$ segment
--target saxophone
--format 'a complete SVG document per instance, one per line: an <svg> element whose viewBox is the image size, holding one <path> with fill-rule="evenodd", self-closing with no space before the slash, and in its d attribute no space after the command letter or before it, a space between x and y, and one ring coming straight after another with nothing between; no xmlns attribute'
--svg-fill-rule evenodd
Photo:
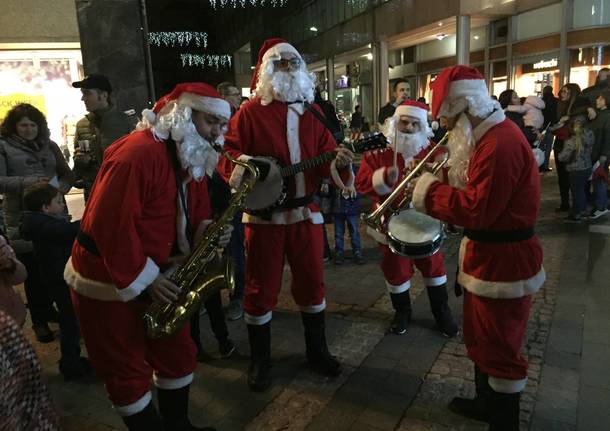
<svg viewBox="0 0 610 431"><path fill-rule="evenodd" d="M232 291L235 285L233 266L232 260L226 256L222 256L217 246L218 238L222 235L238 210L243 207L245 199L257 180L260 173L254 164L234 159L217 144L213 144L214 149L236 165L242 166L248 173L237 190L233 195L226 210L219 219L208 227L185 263L179 266L169 279L181 289L177 300L169 304L162 304L154 302L148 307L143 316L145 323L148 337L154 339L174 334L189 320L195 311L199 309L200 305L214 293L221 289L226 288Z"/></svg>

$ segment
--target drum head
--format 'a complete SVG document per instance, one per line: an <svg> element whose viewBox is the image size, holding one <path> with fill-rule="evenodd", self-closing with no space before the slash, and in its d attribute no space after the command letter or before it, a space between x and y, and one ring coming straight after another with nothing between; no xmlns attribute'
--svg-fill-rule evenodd
<svg viewBox="0 0 610 431"><path fill-rule="evenodd" d="M393 239L403 244L416 245L421 245L433 243L442 235L442 227L440 221L422 213L409 209L400 212L391 216L388 223L388 235Z"/></svg>
<svg viewBox="0 0 610 431"><path fill-rule="evenodd" d="M257 181L252 190L246 197L245 202L245 207L247 210L258 211L274 206L283 197L284 191L284 182L281 176L280 168L275 160L268 158L259 158L266 162L270 163L270 169L264 181Z"/></svg>

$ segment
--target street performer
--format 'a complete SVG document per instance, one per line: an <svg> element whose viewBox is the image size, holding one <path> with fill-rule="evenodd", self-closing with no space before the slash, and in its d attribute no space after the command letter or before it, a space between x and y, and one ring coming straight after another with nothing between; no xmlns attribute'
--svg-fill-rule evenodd
<svg viewBox="0 0 610 431"><path fill-rule="evenodd" d="M334 376L340 374L340 364L328 351L325 333L325 287L323 277L323 218L312 198L322 178L332 177L353 184L353 174L351 168L351 152L344 148L337 148L334 138L325 126L303 105L314 101L314 76L308 72L301 56L293 46L281 39L269 39L262 46L252 81L255 97L244 104L232 119L226 138L226 149L233 157L248 160L253 156L272 156L285 165L291 165L327 152L337 151L337 155L334 161L298 174L288 181L288 196L283 208L262 217L244 213L246 247L246 279L244 307L251 351L251 362L248 375L248 384L252 391L263 391L270 386L270 323L280 290L285 257L292 270L292 294L300 309L305 331L306 350L308 362L312 369L325 375ZM238 187L244 171L222 158L220 163L221 171L232 187ZM261 169L260 181L266 177L264 163L253 160ZM312 104L313 109L321 110Z"/></svg>
<svg viewBox="0 0 610 431"><path fill-rule="evenodd" d="M485 80L475 68L456 66L442 71L432 85L432 116L445 122L451 134L448 142L450 158L449 186L427 172L418 179L413 191L413 204L417 210L449 223L464 227L464 236L460 249L458 283L464 288L463 322L464 340L469 357L475 364L476 399L472 400L455 397L448 407L456 413L490 423L490 430L519 430L519 398L527 380L527 361L520 353L534 295L544 283L545 273L542 267L543 252L534 231L540 204L540 183L538 169L530 147L520 130L504 114L498 103L490 98Z"/></svg>
<svg viewBox="0 0 610 431"><path fill-rule="evenodd" d="M393 145L382 151L366 153L361 164L356 180L356 187L359 193L368 194L377 205L384 201L387 196L391 194L395 187L409 172L408 168L412 167L429 153L435 144L430 140L433 133L427 121L428 108L424 103L408 100L397 107L395 113L384 122L384 133ZM378 242L382 257L381 267L395 312L389 331L395 334L403 334L407 332L412 312L410 296L411 279L414 273L414 266L420 270L423 276L433 315L439 330L447 337L454 337L459 331L448 305L447 282L443 252L439 251L428 257L417 259L412 259L393 253L388 246L386 236L370 228L368 232ZM432 159L445 157L446 152L437 150L437 154L432 155Z"/></svg>
<svg viewBox="0 0 610 431"><path fill-rule="evenodd" d="M64 275L72 290L72 298L92 365L104 382L111 402L130 430L177 430L212 429L192 427L187 416L189 389L196 363L196 348L189 334L188 323L173 335L156 340L148 340L142 315L151 302L170 303L178 298L179 289L163 273L178 257L190 254L191 244L196 242L211 221L211 210L207 189L207 179L216 169L218 155L211 145L214 141L220 143L230 115L230 108L213 87L203 83L181 83L156 103L152 110L145 110L135 132L119 139L108 148L82 218L79 233ZM157 389L160 417L151 401L150 381L152 377ZM224 246L229 242L231 229L227 226L226 234L219 239L219 246Z"/></svg>

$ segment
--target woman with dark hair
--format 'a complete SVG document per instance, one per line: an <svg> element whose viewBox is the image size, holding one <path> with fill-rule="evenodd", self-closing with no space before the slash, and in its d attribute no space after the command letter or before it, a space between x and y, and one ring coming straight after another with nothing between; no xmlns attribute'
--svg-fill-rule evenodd
<svg viewBox="0 0 610 431"><path fill-rule="evenodd" d="M555 209L556 212L568 212L570 209L570 185L569 174L566 168L566 163L559 160L559 154L563 149L564 145L564 141L570 137L570 133L568 125L574 104L581 92L581 90L578 84L568 83L561 88L559 94L559 101L557 107L557 117L559 117L559 122L552 129L556 137L553 151L554 155L561 201L560 206Z"/></svg>
<svg viewBox="0 0 610 431"><path fill-rule="evenodd" d="M34 255L32 243L21 238L19 227L22 221L23 203L23 192L27 186L40 181L48 181L64 193L70 189L74 177L57 144L50 140L50 134L44 114L30 104L18 104L9 111L0 128L0 193L4 194L3 206L7 236L19 259L26 266L28 277L24 285L34 331L39 342L51 342L54 338L53 334L46 323L57 316L40 275L38 263Z"/></svg>
<svg viewBox="0 0 610 431"><path fill-rule="evenodd" d="M523 117L523 113L512 111L507 109L509 106L514 105L518 106L522 105L521 100L516 91L511 89L507 89L500 94L498 101L504 111L506 117L515 123L523 133L530 144L532 144L537 138L536 134L530 129L526 128Z"/></svg>

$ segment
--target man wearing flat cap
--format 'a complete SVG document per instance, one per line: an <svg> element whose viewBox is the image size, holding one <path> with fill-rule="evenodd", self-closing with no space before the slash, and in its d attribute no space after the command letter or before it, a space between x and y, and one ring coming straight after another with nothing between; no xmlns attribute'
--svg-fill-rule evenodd
<svg viewBox="0 0 610 431"><path fill-rule="evenodd" d="M112 142L134 130L137 120L134 110L125 112L118 110L111 97L112 87L107 77L100 74L91 74L81 81L73 82L72 87L81 89L82 99L88 112L89 113L77 122L74 145L75 152L74 157L74 170L77 176L77 184L84 188L84 197L87 202L94 181L102 161L104 151Z"/></svg>

